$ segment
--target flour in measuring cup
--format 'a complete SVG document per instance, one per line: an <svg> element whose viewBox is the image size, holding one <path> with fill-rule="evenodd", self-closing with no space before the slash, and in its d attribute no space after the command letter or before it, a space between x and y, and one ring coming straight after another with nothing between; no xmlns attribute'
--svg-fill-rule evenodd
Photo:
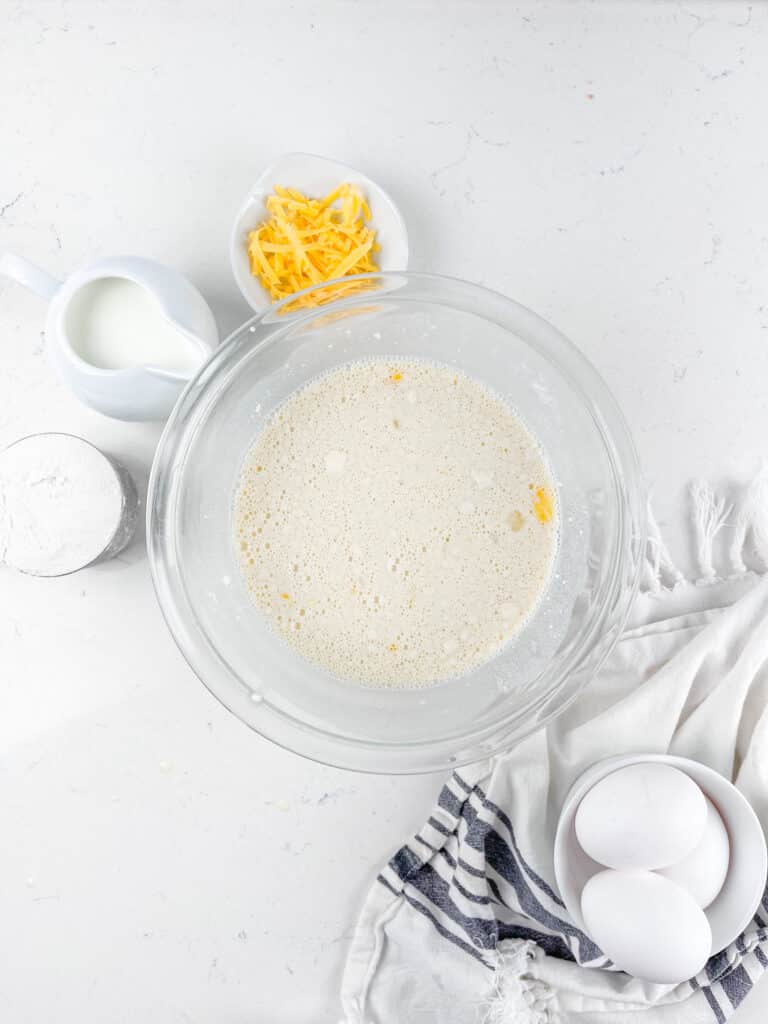
<svg viewBox="0 0 768 1024"><path fill-rule="evenodd" d="M64 434L40 434L22 439L0 453L0 561L29 574L45 576L63 575L84 567L100 557L117 535L125 543L129 539L133 524L126 519L125 494L122 482L114 466L98 449L79 438ZM128 533L123 539L124 526Z"/></svg>

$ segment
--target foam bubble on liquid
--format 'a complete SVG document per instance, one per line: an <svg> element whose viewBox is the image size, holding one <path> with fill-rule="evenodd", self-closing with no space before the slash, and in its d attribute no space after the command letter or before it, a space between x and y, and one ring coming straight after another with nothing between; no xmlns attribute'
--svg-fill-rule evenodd
<svg viewBox="0 0 768 1024"><path fill-rule="evenodd" d="M547 584L557 545L557 516L540 523L532 508L540 486L554 497L554 486L540 446L512 410L486 387L450 367L414 360L353 362L315 380L288 398L256 439L244 463L235 498L233 523L240 565L251 597L275 631L308 659L347 679L389 687L418 686L467 672L494 655L512 639L529 618Z"/></svg>

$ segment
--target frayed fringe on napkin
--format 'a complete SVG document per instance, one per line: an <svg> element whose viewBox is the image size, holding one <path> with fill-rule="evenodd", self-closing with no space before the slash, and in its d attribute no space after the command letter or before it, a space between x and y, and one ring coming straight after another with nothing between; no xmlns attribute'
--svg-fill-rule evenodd
<svg viewBox="0 0 768 1024"><path fill-rule="evenodd" d="M499 952L496 964L493 987L490 997L484 1008L483 1024L508 1024L513 1021L519 1024L551 1024L549 1009L553 994L549 986L531 976L528 970L531 961L536 959L536 944L530 940L517 945L512 952Z"/></svg>
<svg viewBox="0 0 768 1024"><path fill-rule="evenodd" d="M768 461L748 485L741 487L725 486L717 489L707 480L694 480L690 486L691 517L698 576L690 582L675 564L663 539L649 500L648 513L648 537L641 591L650 594L673 590L688 582L705 585L757 571L765 572L768 568ZM724 543L716 546L715 541L722 531L726 539ZM748 567L747 557L753 565Z"/></svg>

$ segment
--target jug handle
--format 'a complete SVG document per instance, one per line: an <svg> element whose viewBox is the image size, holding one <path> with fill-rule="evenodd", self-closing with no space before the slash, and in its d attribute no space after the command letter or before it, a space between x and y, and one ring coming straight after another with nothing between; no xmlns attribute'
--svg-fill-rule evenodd
<svg viewBox="0 0 768 1024"><path fill-rule="evenodd" d="M0 274L16 281L46 299L51 300L61 286L61 282L56 279L43 270L26 260L9 252L5 252L0 257Z"/></svg>

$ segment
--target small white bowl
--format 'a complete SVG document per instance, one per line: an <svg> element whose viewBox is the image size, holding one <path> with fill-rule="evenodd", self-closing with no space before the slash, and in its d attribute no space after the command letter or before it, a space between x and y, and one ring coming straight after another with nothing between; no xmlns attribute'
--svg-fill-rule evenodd
<svg viewBox="0 0 768 1024"><path fill-rule="evenodd" d="M251 271L246 249L247 234L269 216L264 199L274 191L275 184L297 189L311 197L322 197L343 182L359 185L371 209L371 225L376 231L376 240L380 247L376 260L381 271L406 270L408 262L408 239L404 221L392 198L372 180L353 168L326 158L302 153L290 153L279 158L266 168L252 187L236 218L230 237L230 260L235 279L245 299L256 312L261 312L274 303L271 297Z"/></svg>
<svg viewBox="0 0 768 1024"><path fill-rule="evenodd" d="M765 838L759 821L748 801L730 782L711 768L687 758L655 754L637 754L610 758L595 764L579 777L571 789L563 806L555 838L554 859L555 874L560 893L572 919L580 929L585 930L581 909L581 894L588 879L605 868L585 854L576 838L574 821L579 804L589 790L605 776L628 765L651 762L667 764L685 772L701 789L717 808L727 829L730 845L730 861L725 881L719 895L705 910L712 933L712 956L725 948L740 935L756 913L765 890L768 861Z"/></svg>

